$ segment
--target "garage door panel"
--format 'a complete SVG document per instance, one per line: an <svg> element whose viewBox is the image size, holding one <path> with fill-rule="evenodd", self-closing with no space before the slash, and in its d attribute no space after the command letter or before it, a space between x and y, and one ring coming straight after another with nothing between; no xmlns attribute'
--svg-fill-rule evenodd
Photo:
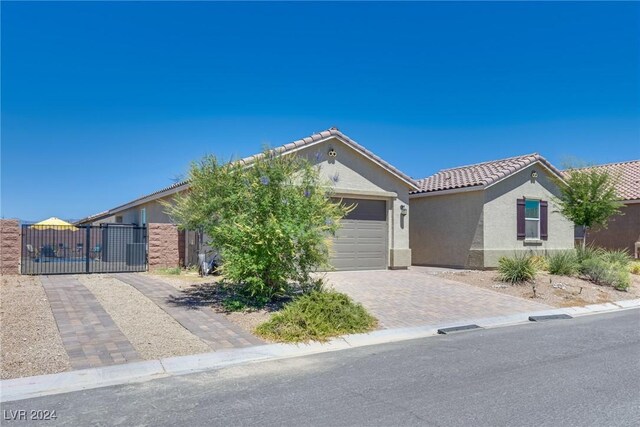
<svg viewBox="0 0 640 427"><path fill-rule="evenodd" d="M331 263L335 270L352 270L387 269L387 233L386 210L382 221L380 221L380 206L386 207L385 201L366 201L370 202L377 202L364 205L357 201L349 200L366 209L357 212L356 219L349 218L342 221L341 226L332 242L332 251ZM363 218L376 218L374 219L361 219Z"/></svg>

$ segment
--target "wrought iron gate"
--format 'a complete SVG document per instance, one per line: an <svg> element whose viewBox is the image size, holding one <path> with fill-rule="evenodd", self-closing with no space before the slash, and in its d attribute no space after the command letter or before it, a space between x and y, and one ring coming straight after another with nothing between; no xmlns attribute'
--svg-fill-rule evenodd
<svg viewBox="0 0 640 427"><path fill-rule="evenodd" d="M147 227L133 224L102 224L98 226L52 226L22 225L21 273L29 275L48 274L72 274L146 271L147 267Z"/></svg>

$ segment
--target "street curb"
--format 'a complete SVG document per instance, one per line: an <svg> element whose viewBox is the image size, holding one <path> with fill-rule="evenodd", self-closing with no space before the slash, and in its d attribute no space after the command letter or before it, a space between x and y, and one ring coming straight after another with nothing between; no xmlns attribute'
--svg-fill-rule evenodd
<svg viewBox="0 0 640 427"><path fill-rule="evenodd" d="M154 379L224 368L229 366L257 362L290 358L380 344L425 338L438 335L438 329L457 327L462 325L475 324L485 329L529 323L529 316L543 316L561 314L567 314L574 317L640 308L640 299L601 304L563 308L478 319L469 319L441 324L415 327L379 330L366 334L358 334L348 335L323 343L314 342L306 344L271 344L192 355L166 358L162 359L45 375L19 378L0 381L0 402L9 402L31 398L116 385L148 381Z"/></svg>

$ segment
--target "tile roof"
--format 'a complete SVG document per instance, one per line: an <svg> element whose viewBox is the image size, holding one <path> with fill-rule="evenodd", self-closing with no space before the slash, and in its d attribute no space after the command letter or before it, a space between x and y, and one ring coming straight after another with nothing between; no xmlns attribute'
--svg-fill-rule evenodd
<svg viewBox="0 0 640 427"><path fill-rule="evenodd" d="M630 161L600 165L596 165L584 168L580 168L579 170L592 170L605 171L617 179L616 188L618 194L622 201L640 200L640 160L634 160Z"/></svg>
<svg viewBox="0 0 640 427"><path fill-rule="evenodd" d="M333 127L330 129L316 133L307 137L273 148L272 151L278 154L282 154L293 151L300 148L332 138L337 138L354 149L378 164L385 169L407 183L411 188L418 189L416 181L376 155L341 132L337 128ZM134 206L144 201L149 201L170 194L187 189L189 184L189 180L184 180L145 195L124 204L103 212L89 216L77 221L76 224L91 222L108 217L128 207ZM260 153L238 160L248 165L264 154Z"/></svg>
<svg viewBox="0 0 640 427"><path fill-rule="evenodd" d="M272 151L278 154L283 154L303 147L311 144L329 139L334 137L339 139L354 149L372 160L391 173L395 175L407 183L412 187L417 188L417 182L375 154L350 138L334 127L332 128L292 142L272 149ZM240 160L239 162L250 163L264 154L260 153Z"/></svg>
<svg viewBox="0 0 640 427"><path fill-rule="evenodd" d="M417 181L419 187L419 191L415 191L411 194L419 194L435 192L447 190L457 190L468 189L474 187L486 187L536 162L540 162L559 177L563 176L561 172L552 165L543 157L536 153L497 160L489 161L471 165L442 170L433 175Z"/></svg>

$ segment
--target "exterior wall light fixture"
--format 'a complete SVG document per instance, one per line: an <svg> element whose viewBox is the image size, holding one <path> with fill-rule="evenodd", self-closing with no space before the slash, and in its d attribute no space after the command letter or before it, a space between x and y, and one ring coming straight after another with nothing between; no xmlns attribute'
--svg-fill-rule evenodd
<svg viewBox="0 0 640 427"><path fill-rule="evenodd" d="M332 147L328 152L328 156L331 157L335 157L333 158L337 157L337 153Z"/></svg>

